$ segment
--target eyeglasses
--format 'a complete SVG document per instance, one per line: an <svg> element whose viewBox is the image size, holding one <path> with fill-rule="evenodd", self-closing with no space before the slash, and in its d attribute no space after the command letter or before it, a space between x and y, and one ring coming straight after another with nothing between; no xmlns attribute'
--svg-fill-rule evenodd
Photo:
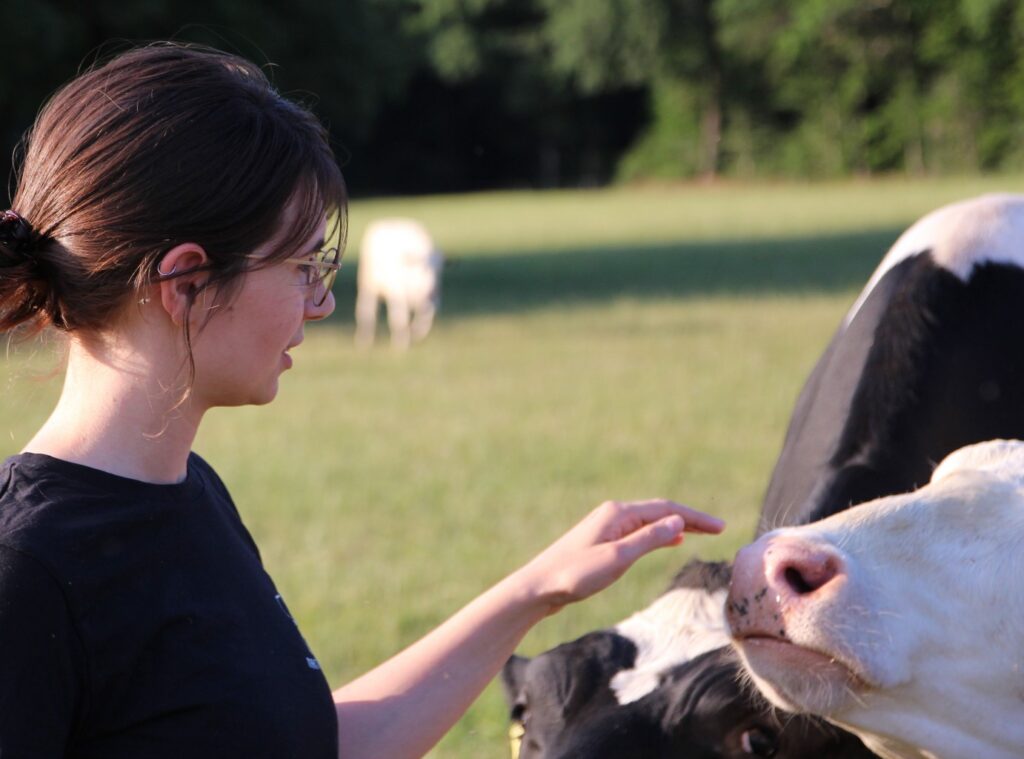
<svg viewBox="0 0 1024 759"><path fill-rule="evenodd" d="M305 275L303 285L309 289L315 306L319 307L324 303L333 286L341 265L341 252L339 246L332 246L311 253L308 258L289 258L280 262L297 266L302 269ZM251 259L262 260L262 256L250 254L244 257Z"/></svg>

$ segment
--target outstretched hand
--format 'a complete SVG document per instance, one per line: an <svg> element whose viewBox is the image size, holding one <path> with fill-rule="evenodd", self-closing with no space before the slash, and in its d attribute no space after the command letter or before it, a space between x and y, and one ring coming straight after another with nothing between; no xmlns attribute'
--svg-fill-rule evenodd
<svg viewBox="0 0 1024 759"><path fill-rule="evenodd" d="M611 585L640 557L655 549L681 544L684 532L719 533L724 527L724 521L665 499L629 502L608 501L600 505L568 532L516 573L531 595L547 605L549 615L569 603L583 599Z"/></svg>
<svg viewBox="0 0 1024 759"><path fill-rule="evenodd" d="M345 757L419 757L425 755L501 668L533 624L571 602L585 598L611 584L638 558L656 548L680 544L684 531L718 533L725 526L720 520L668 500L608 502L600 506L533 560L486 591L429 634L382 665L334 692Z"/></svg>

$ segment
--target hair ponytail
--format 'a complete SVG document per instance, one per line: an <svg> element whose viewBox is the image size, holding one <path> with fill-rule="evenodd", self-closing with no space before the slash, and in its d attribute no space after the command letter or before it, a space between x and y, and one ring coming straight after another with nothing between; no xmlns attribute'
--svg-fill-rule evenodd
<svg viewBox="0 0 1024 759"><path fill-rule="evenodd" d="M0 332L8 331L25 324L31 334L50 324L62 323L62 318L54 318L58 313L55 292L48 282L41 252L43 240L25 219L12 209L0 212Z"/></svg>

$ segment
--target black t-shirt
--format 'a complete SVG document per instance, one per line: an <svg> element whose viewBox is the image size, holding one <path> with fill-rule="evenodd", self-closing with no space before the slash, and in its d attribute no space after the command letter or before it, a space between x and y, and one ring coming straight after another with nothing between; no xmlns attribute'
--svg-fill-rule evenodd
<svg viewBox="0 0 1024 759"><path fill-rule="evenodd" d="M190 455L186 481L173 485L152 485L41 455L21 453L0 465L0 756L4 759L159 759L252 758L337 759L336 717L328 684L261 563L260 556L221 480L200 457Z"/></svg>

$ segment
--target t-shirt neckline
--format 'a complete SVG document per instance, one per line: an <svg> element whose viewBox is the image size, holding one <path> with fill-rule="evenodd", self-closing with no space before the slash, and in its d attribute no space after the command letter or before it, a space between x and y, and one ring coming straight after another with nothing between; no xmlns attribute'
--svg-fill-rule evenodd
<svg viewBox="0 0 1024 759"><path fill-rule="evenodd" d="M185 479L177 483L153 483L113 473L93 467L42 453L32 452L23 452L13 455L3 462L5 469L14 463L26 466L29 470L40 469L59 472L75 479L101 487L122 490L128 489L176 496L203 490L203 483L199 468L199 457L191 451L188 456Z"/></svg>

